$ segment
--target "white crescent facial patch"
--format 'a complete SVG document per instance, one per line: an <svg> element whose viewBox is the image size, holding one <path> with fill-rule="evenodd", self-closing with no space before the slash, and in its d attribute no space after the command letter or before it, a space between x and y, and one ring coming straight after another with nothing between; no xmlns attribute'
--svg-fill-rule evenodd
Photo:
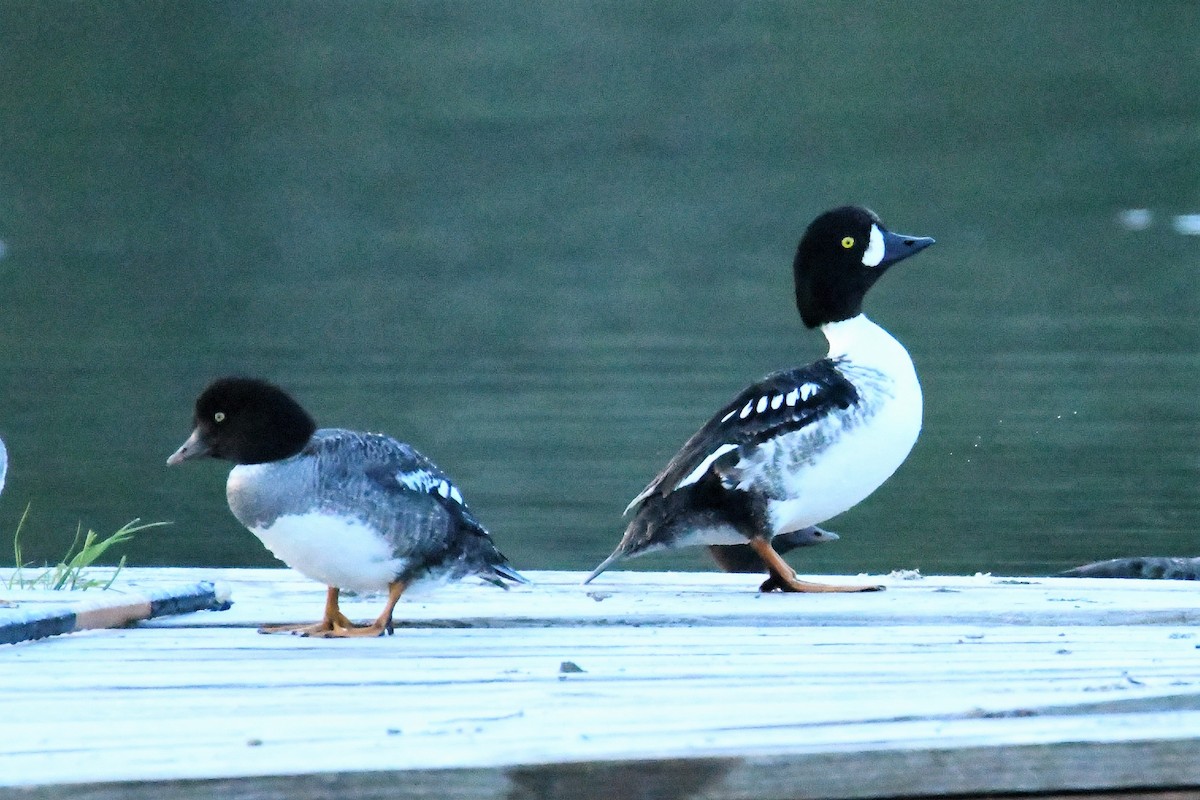
<svg viewBox="0 0 1200 800"><path fill-rule="evenodd" d="M862 260L863 265L869 267L877 267L883 259L885 249L883 235L878 226L872 223L868 245L863 255Z"/></svg>

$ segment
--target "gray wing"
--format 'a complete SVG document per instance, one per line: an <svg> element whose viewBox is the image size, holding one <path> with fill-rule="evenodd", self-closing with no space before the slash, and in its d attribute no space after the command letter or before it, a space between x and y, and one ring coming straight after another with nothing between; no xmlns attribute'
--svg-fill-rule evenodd
<svg viewBox="0 0 1200 800"><path fill-rule="evenodd" d="M805 428L837 410L846 408L858 401L858 394L853 384L838 371L836 361L824 359L805 367L777 372L748 387L718 412L688 440L662 471L626 508L626 514L652 494L659 493L664 497L679 488L697 482L707 471L715 469L725 475L733 466L764 442L777 436Z"/></svg>
<svg viewBox="0 0 1200 800"><path fill-rule="evenodd" d="M359 516L365 523L387 535L396 556L412 561L414 570L448 569L452 578L473 573L522 580L507 574L507 561L496 548L484 526L472 514L458 488L436 464L409 445L383 435L330 429L317 431L309 447L322 450L319 496L336 499L325 501L342 507L326 509L339 514Z"/></svg>

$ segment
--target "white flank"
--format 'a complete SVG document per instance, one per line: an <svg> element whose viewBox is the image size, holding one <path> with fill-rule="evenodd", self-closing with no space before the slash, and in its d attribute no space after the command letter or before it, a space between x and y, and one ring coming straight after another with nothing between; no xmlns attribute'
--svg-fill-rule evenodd
<svg viewBox="0 0 1200 800"><path fill-rule="evenodd" d="M281 516L271 527L250 529L274 555L292 568L309 578L330 586L362 592L385 590L404 566L404 560L394 558L390 547L376 531L357 521L318 513Z"/></svg>
<svg viewBox="0 0 1200 800"><path fill-rule="evenodd" d="M781 395L775 395L771 400L770 407L774 410L778 409L783 405L784 395L780 394Z"/></svg>
<svg viewBox="0 0 1200 800"><path fill-rule="evenodd" d="M799 395L798 390L794 389L788 393L785 399L786 404L790 407L794 407L798 401Z"/></svg>
<svg viewBox="0 0 1200 800"><path fill-rule="evenodd" d="M862 262L864 266L871 267L875 267L880 264L884 256L885 251L883 235L877 225L872 224L868 246L863 255Z"/></svg>
<svg viewBox="0 0 1200 800"><path fill-rule="evenodd" d="M843 422L844 413L835 413L814 424L761 445L738 466L748 468L746 478L751 480L767 471L777 470L785 476L785 498L769 502L769 512L775 535L818 524L853 507L872 493L903 463L919 435L922 419L922 395L912 362L901 344L862 314L852 319L823 326L823 330L830 343L830 358L843 359L837 368L864 392L862 416L849 424ZM797 455L806 452L806 443L825 440L832 442L810 461L796 461ZM746 463L751 458L760 469Z"/></svg>
<svg viewBox="0 0 1200 800"><path fill-rule="evenodd" d="M751 400L743 407L739 415L739 417L744 419L749 416L753 409L753 401Z"/></svg>
<svg viewBox="0 0 1200 800"><path fill-rule="evenodd" d="M730 451L736 449L736 445L727 443L720 446L702 461L689 475L676 485L676 489L695 483L701 478L716 459Z"/></svg>
<svg viewBox="0 0 1200 800"><path fill-rule="evenodd" d="M766 408L769 398L766 396L762 396L758 401L756 408L756 413L762 413Z"/></svg>

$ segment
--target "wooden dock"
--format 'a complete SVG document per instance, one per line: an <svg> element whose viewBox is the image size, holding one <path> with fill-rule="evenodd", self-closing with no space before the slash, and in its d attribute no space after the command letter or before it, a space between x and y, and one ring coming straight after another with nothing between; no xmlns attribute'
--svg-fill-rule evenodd
<svg viewBox="0 0 1200 800"><path fill-rule="evenodd" d="M125 591L210 582L229 588L233 607L148 620L127 628L92 630L0 647L0 798L423 798L720 799L865 798L1087 792L1166 798L1200 788L1200 587L1191 582L890 576L886 592L856 595L760 595L755 576L700 573L611 572L584 588L577 573L529 572L536 584L505 592L468 581L399 605L394 637L333 641L256 634L260 623L315 620L323 604L323 589L286 570L127 570ZM348 597L342 608L354 619L374 618L380 601Z"/></svg>

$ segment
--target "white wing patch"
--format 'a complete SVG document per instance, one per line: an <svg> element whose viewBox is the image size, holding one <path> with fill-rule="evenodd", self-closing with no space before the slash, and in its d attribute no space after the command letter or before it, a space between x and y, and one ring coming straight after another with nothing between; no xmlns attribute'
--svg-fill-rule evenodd
<svg viewBox="0 0 1200 800"><path fill-rule="evenodd" d="M722 416L720 423L724 424L733 418L746 419L752 415L765 413L768 408L774 411L786 406L793 409L799 403L807 401L819 393L822 387L818 383L806 382L800 386L792 389L786 393L766 394L750 399L740 408L736 407ZM715 461L723 455L738 448L735 444L727 443L719 446L708 455L684 478L675 485L671 492L698 482L706 473ZM626 513L652 493L648 490L636 496L626 509ZM414 473L408 476L401 476L401 480L412 487L409 480L421 477L423 473ZM425 474L425 480L432 481L440 480ZM436 486L432 490L445 494ZM422 491L430 491L430 488L421 488ZM451 491L456 492L451 486Z"/></svg>
<svg viewBox="0 0 1200 800"><path fill-rule="evenodd" d="M398 473L396 477L399 482L411 490L431 494L437 494L444 498L451 499L460 505L464 505L464 500L458 489L445 479L423 470L419 470L414 472Z"/></svg>
<svg viewBox="0 0 1200 800"><path fill-rule="evenodd" d="M726 453L736 449L737 445L728 443L720 446L709 455L685 478L677 484L676 489L692 484L700 480L715 460Z"/></svg>
<svg viewBox="0 0 1200 800"><path fill-rule="evenodd" d="M793 389L786 394L766 395L751 399L739 409L735 408L727 413L719 421L724 424L736 415L740 419L745 419L754 414L761 414L769 408L776 411L783 406L794 407L800 402L806 401L817 394L821 389L820 385L810 382Z"/></svg>

